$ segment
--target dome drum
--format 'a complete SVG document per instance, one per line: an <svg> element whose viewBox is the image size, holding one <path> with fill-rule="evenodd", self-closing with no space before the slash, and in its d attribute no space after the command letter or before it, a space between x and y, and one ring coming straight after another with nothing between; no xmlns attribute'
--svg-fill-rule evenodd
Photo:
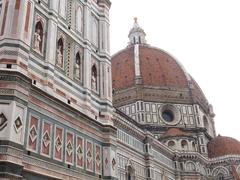
<svg viewBox="0 0 240 180"><path fill-rule="evenodd" d="M126 89L118 90L114 90L114 92L113 101L115 106L118 107L128 104L137 100L139 100L147 102L149 101L154 102L177 103L182 104L191 104L192 102L188 89L180 89L173 88L161 87L141 86L135 85L132 87L130 87Z"/></svg>

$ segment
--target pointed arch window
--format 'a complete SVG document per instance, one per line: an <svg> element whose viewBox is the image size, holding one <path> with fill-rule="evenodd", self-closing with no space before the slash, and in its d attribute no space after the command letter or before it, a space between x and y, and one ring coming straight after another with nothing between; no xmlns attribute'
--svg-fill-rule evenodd
<svg viewBox="0 0 240 180"><path fill-rule="evenodd" d="M64 54L64 42L62 37L60 38L59 39L57 43L57 54L56 61L56 65L62 68L63 68L63 63L64 65L63 61L64 63L63 59L64 60L63 56Z"/></svg>
<svg viewBox="0 0 240 180"><path fill-rule="evenodd" d="M95 64L94 64L91 69L91 86L92 90L98 91L97 90L97 69Z"/></svg>
<svg viewBox="0 0 240 180"><path fill-rule="evenodd" d="M81 6L79 6L76 11L76 30L81 33L83 32L83 24L82 26L83 22L83 11Z"/></svg>
<svg viewBox="0 0 240 180"><path fill-rule="evenodd" d="M43 34L44 36L43 29L43 23L40 21L38 21L35 26L34 39L34 45L33 47L37 52L42 53L43 49L43 37L44 39Z"/></svg>
<svg viewBox="0 0 240 180"><path fill-rule="evenodd" d="M208 131L209 129L209 124L207 119L205 115L204 114L203 119L204 126Z"/></svg>
<svg viewBox="0 0 240 180"><path fill-rule="evenodd" d="M92 41L94 45L98 47L98 23L96 19L94 18L93 17L92 30Z"/></svg>

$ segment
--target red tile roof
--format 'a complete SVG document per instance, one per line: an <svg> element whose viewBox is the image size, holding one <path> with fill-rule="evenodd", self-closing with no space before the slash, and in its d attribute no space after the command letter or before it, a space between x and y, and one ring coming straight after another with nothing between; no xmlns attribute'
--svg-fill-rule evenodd
<svg viewBox="0 0 240 180"><path fill-rule="evenodd" d="M209 158L213 158L222 156L227 155L240 155L240 142L237 140L233 138L229 137L222 136L218 135L217 137L211 140L208 144L208 154Z"/></svg>
<svg viewBox="0 0 240 180"><path fill-rule="evenodd" d="M143 85L159 87L167 87L186 88L188 87L188 83L187 79L183 70L173 57L161 50L150 46L139 45L140 68ZM117 90L125 89L134 85L135 83L135 78L134 55L134 50L133 46L125 49L121 51L112 57L112 66L113 88Z"/></svg>
<svg viewBox="0 0 240 180"><path fill-rule="evenodd" d="M153 86L162 86L171 87L184 88L188 87L187 79L183 70L176 61L176 60L166 53L160 50L155 48L151 48L147 46L140 46L140 65L142 80L144 85Z"/></svg>
<svg viewBox="0 0 240 180"><path fill-rule="evenodd" d="M135 74L134 59L133 61L134 55L134 51L133 47L129 48L128 48L120 52L112 58L112 68L113 84L113 88L116 89L124 89L129 87L134 86Z"/></svg>

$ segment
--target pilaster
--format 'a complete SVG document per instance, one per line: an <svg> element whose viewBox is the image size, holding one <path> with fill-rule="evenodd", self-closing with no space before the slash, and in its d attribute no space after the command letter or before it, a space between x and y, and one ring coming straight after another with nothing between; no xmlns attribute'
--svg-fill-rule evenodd
<svg viewBox="0 0 240 180"><path fill-rule="evenodd" d="M153 160L152 147L153 137L149 134L147 134L145 140L144 139L145 153L145 161L147 172L147 180L154 180L154 171Z"/></svg>
<svg viewBox="0 0 240 180"><path fill-rule="evenodd" d="M0 93L0 155L0 178L11 179L21 179L22 175L23 165L23 149L26 126L27 110L27 103L30 81L25 77L17 72L13 72L1 71L0 78L2 87Z"/></svg>
<svg viewBox="0 0 240 180"><path fill-rule="evenodd" d="M90 8L91 4L90 6L89 1L84 7L84 39L87 40L90 44L91 40L91 12Z"/></svg>
<svg viewBox="0 0 240 180"><path fill-rule="evenodd" d="M108 39L109 35L109 29L108 31L109 25L109 23L107 18L105 16L105 19L101 18L99 22L100 32L100 39L99 37L100 43L100 53L102 54L109 55L109 50L108 46L109 47L108 43L109 43Z"/></svg>
<svg viewBox="0 0 240 180"><path fill-rule="evenodd" d="M56 13L58 13L58 10L59 6L58 8L59 4L59 0L50 0L49 4L50 2L50 10L52 10Z"/></svg>
<svg viewBox="0 0 240 180"><path fill-rule="evenodd" d="M118 167L117 156L116 149L117 151L116 140L116 135L117 131L113 126L110 126L106 127L106 129L107 133L106 134L106 143L104 147L103 145L103 173L104 179L118 179L117 176L117 171Z"/></svg>
<svg viewBox="0 0 240 180"><path fill-rule="evenodd" d="M50 18L48 22L48 35L46 47L46 62L49 62L50 64L55 65L56 53L56 43L54 42L57 42L57 24L54 18Z"/></svg>
<svg viewBox="0 0 240 180"><path fill-rule="evenodd" d="M90 5L88 1L86 5L84 5L84 39L85 39L87 43L86 42L86 47L84 49L84 74L83 85L86 89L91 90L91 40L90 42L91 36L91 14Z"/></svg>
<svg viewBox="0 0 240 180"><path fill-rule="evenodd" d="M91 91L91 75L90 77L91 73L91 50L87 47L88 48L84 48L84 73L83 86L90 91Z"/></svg>

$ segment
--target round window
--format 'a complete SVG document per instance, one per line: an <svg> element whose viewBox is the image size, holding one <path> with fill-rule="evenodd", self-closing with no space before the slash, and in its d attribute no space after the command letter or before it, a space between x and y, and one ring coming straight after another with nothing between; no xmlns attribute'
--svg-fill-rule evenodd
<svg viewBox="0 0 240 180"><path fill-rule="evenodd" d="M172 111L170 110L164 110L162 113L162 118L166 121L168 122L172 122L174 119L174 115Z"/></svg>
<svg viewBox="0 0 240 180"><path fill-rule="evenodd" d="M164 122L169 125L176 125L181 120L181 116L180 112L176 106L170 104L166 104L162 106L159 109L159 115L160 117L163 121Z"/></svg>

